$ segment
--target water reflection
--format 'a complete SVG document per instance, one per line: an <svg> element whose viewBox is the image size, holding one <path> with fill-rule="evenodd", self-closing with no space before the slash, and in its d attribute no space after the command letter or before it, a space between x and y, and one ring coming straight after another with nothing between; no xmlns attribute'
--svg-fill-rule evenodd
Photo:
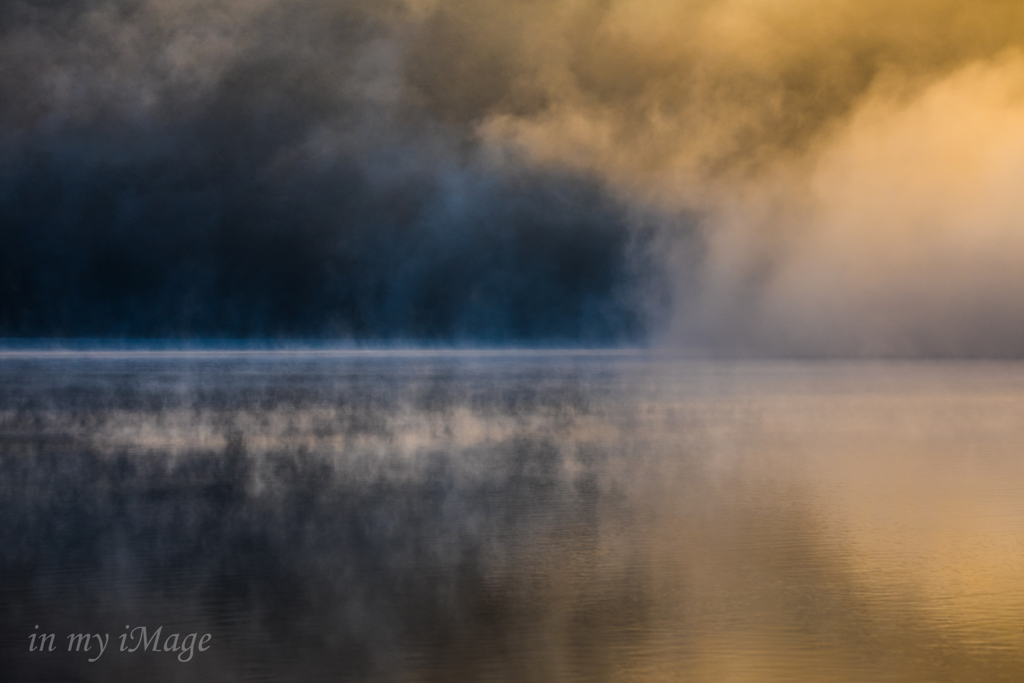
<svg viewBox="0 0 1024 683"><path fill-rule="evenodd" d="M1017 681L1024 675L1024 411L1024 365L975 363L700 363L628 354L140 354L8 354L0 359L0 616L4 669L12 680L525 681ZM127 625L212 634L211 649L182 664L166 653L108 651L94 663L67 648L66 634L86 631L120 637ZM35 625L58 636L54 653L27 652Z"/></svg>

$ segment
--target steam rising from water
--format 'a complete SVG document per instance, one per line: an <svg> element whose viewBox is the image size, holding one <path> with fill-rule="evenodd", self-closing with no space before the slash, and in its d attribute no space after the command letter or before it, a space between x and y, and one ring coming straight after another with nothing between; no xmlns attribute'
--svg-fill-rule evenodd
<svg viewBox="0 0 1024 683"><path fill-rule="evenodd" d="M825 363L695 363L631 354L203 354L5 355L0 370L0 654L7 676L25 679L251 681L387 680L602 681L622 680L883 681L1018 680L1024 670L1020 539L1024 518L1020 415L1024 400L1024 374L1017 364ZM185 666L157 653L108 652L91 665L74 652L28 653L27 638L37 623L44 632L120 633L126 624L212 633L212 647Z"/></svg>
<svg viewBox="0 0 1024 683"><path fill-rule="evenodd" d="M1024 339L1024 318L1015 291L1021 287L1021 175L1024 12L1014 1L882 1L634 0L327 2L144 0L113 2L14 0L0 11L0 201L5 277L0 283L0 329L4 334L348 336L447 339L640 339L726 353L1016 356Z"/></svg>

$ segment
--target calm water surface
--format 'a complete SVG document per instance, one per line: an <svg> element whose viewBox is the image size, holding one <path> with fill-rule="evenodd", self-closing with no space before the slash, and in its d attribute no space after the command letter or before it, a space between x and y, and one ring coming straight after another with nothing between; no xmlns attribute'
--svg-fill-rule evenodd
<svg viewBox="0 0 1024 683"><path fill-rule="evenodd" d="M5 353L0 354L0 658L4 681L678 681L709 682L1024 681L1024 363L700 362L631 353ZM182 663L173 652L119 652L117 639L139 626L169 634L210 633L209 649ZM69 633L110 634L106 652L67 651ZM35 633L54 633L55 651L28 651Z"/></svg>

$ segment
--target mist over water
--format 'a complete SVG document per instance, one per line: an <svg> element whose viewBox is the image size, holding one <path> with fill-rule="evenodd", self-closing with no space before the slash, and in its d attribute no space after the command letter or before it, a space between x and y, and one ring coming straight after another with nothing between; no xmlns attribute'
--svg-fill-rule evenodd
<svg viewBox="0 0 1024 683"><path fill-rule="evenodd" d="M736 357L1018 357L1024 341L1020 187L1024 146L1024 10L1005 0L942 1L578 0L300 0L116 0L9 0L0 11L0 334L6 337L295 338L494 344L650 344Z"/></svg>
<svg viewBox="0 0 1024 683"><path fill-rule="evenodd" d="M1024 347L1024 4L1003 0L192 0L7 0L0 4L0 677L13 680L298 681L1020 681L1024 672L1024 422L1024 367L1018 362L910 359L1019 358ZM211 648L180 662L175 652L121 651L119 641L139 629L210 636ZM67 651L68 633L110 634L105 655ZM31 649L42 632L56 636L55 652Z"/></svg>
<svg viewBox="0 0 1024 683"><path fill-rule="evenodd" d="M699 362L637 353L323 352L6 352L0 361L0 488L3 663L10 680L367 680L611 681L618 680L1014 681L1024 672L1023 469L1020 458L1024 371L1017 363ZM166 653L120 653L112 645L126 625L212 634L211 649L182 664ZM112 646L95 664L65 650L64 633L111 633ZM26 651L36 624L59 637L53 654Z"/></svg>

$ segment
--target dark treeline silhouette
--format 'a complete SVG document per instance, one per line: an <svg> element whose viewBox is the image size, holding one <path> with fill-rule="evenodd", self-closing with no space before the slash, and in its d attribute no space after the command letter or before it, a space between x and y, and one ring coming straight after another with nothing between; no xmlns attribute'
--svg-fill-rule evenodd
<svg viewBox="0 0 1024 683"><path fill-rule="evenodd" d="M7 166L0 184L0 335L86 337L337 337L358 339L623 341L641 337L645 326L630 292L637 265L630 260L637 244L624 215L593 186L579 180L534 176L469 180L472 206L450 210L445 190L435 178L417 177L397 187L374 187L353 164L339 163L327 170L265 178L262 164L211 171L214 154L200 137L192 154L160 149L116 161L65 153L55 141L49 149L25 151ZM85 141L76 144L132 148L148 140ZM243 147L248 134L235 133Z"/></svg>

